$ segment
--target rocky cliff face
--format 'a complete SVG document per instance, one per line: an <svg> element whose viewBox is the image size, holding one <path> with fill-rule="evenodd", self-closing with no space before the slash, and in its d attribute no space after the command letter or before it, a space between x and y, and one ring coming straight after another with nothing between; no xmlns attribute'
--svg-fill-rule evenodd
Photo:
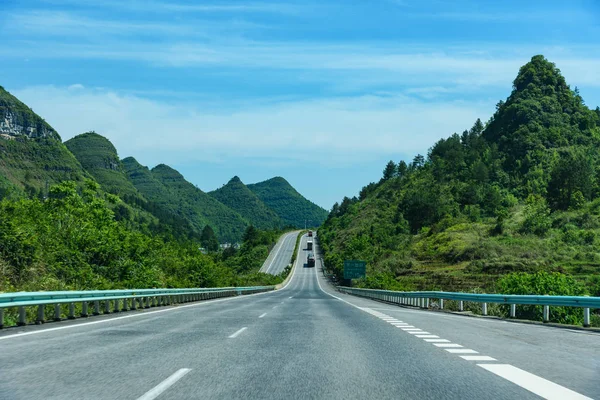
<svg viewBox="0 0 600 400"><path fill-rule="evenodd" d="M2 115L0 115L0 133L3 137L8 138L23 136L33 139L36 138L47 138L49 137L56 138L58 134L46 124L41 121L32 125L28 123L29 121L16 113L6 109Z"/></svg>
<svg viewBox="0 0 600 400"><path fill-rule="evenodd" d="M52 138L60 140L58 133L47 123L22 102L0 87L0 137L5 139L24 138L34 139L45 138Z"/></svg>

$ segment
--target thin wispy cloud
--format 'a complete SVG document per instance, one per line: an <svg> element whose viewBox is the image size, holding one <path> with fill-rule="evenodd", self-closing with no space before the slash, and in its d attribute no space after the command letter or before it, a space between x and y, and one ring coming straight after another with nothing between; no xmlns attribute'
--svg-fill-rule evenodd
<svg viewBox="0 0 600 400"><path fill-rule="evenodd" d="M92 8L96 9L100 8L133 11L143 13L162 13L166 12L177 13L260 13L287 14L295 14L301 12L303 7L284 2L275 3L271 2L220 2L208 3L194 2L190 3L171 1L147 0L148 1L128 0L123 0L119 1L111 0L99 0L89 4L83 3L77 0L44 0L42 3L63 6L76 6L86 8Z"/></svg>
<svg viewBox="0 0 600 400"><path fill-rule="evenodd" d="M274 154L286 154L286 158L307 159L325 165L344 159L349 154L373 155L382 153L421 152L439 138L467 128L463 121L473 122L482 114L489 113L494 104L474 103L432 103L416 102L407 96L368 96L297 101L258 106L250 106L226 113L210 113L192 104L173 105L105 90L88 89L79 84L68 87L32 87L13 92L46 118L65 139L92 129L110 138L124 155L139 154L148 151L161 152L164 158L170 160L192 159L213 160L215 152L224 160L241 156L270 157ZM301 140L308 132L312 140ZM328 157L322 158L322 150L327 151ZM294 148L293 154L285 153L289 148Z"/></svg>
<svg viewBox="0 0 600 400"><path fill-rule="evenodd" d="M560 2L507 0L501 2L424 0L323 1L109 0L88 1L70 0L3 0L0 15L0 85L12 90L67 138L92 129L112 139L122 156L133 155L149 165L161 162L185 164L201 183L214 178L216 187L228 178L195 170L195 166L233 165L247 171L261 171L272 176L280 171L260 169L278 166L303 176L306 161L332 182L328 200L359 190L352 181L371 167L374 175L361 175L363 181L378 179L385 161L422 153L438 139L470 127L476 118L489 119L497 101L507 97L519 68L537 54L543 54L560 68L571 87L577 86L590 107L600 106L600 47L598 43L600 7L589 1ZM224 168L227 174L239 174L237 170ZM307 193L317 199L321 193Z"/></svg>

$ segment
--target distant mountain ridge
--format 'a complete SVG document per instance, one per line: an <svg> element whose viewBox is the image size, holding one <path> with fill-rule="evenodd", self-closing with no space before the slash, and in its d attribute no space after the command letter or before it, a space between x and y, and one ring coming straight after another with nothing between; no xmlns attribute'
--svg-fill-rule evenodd
<svg viewBox="0 0 600 400"><path fill-rule="evenodd" d="M277 213L268 207L241 181L239 177L235 176L225 185L214 191L208 193L208 194L227 206L236 211L251 224L260 229L273 229L283 227L284 223Z"/></svg>
<svg viewBox="0 0 600 400"><path fill-rule="evenodd" d="M120 159L116 148L108 139L92 131L75 136L63 144L58 133L47 123L22 102L0 87L0 199L5 197L16 198L27 196L47 197L50 186L66 181L76 181L82 189L85 179L99 182L102 196L108 193L118 196L125 202L111 205L117 219L128 221L132 228L169 233L178 237L199 238L202 231L207 225L213 229L220 242L239 242L249 224L261 229L279 229L285 226L303 227L306 219L312 227L318 225L324 220L327 212L304 198L284 178L276 178L247 186L236 176L225 185L209 194L204 192L188 181L176 170L164 164L159 164L151 169L141 165L132 157Z"/></svg>
<svg viewBox="0 0 600 400"><path fill-rule="evenodd" d="M325 209L311 202L305 198L299 193L282 177L275 177L265 181L253 184L247 185L250 190L255 193L260 200L279 215L286 225L292 226L296 228L304 228L305 224L310 227L316 227L321 225L327 217L328 213Z"/></svg>
<svg viewBox="0 0 600 400"><path fill-rule="evenodd" d="M159 181L177 198L180 203L179 211L182 215L186 216L191 223L201 231L205 225L209 224L215 231L219 240L223 241L234 242L240 240L248 224L238 213L207 194L186 180L179 172L164 164L159 164L151 170L152 175Z"/></svg>

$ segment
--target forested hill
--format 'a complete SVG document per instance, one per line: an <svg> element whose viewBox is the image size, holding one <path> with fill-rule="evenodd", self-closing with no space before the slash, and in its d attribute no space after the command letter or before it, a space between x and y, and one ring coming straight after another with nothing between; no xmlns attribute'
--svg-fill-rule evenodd
<svg viewBox="0 0 600 400"><path fill-rule="evenodd" d="M128 178L124 168L120 160L115 147L108 139L94 132L89 132L77 136L65 142L66 146L75 156L86 171L100 184L103 189L124 199L137 199L143 202L145 199Z"/></svg>
<svg viewBox="0 0 600 400"><path fill-rule="evenodd" d="M18 198L26 196L46 196L51 185L67 180L82 182L88 176L74 156L67 149L61 141L57 132L39 116L15 97L0 87L0 198Z"/></svg>
<svg viewBox="0 0 600 400"><path fill-rule="evenodd" d="M280 217L271 209L266 206L236 175L227 184L216 190L208 193L208 194L227 206L236 211L246 219L252 225L260 229L268 229L281 228L284 224Z"/></svg>
<svg viewBox="0 0 600 400"><path fill-rule="evenodd" d="M382 179L363 188L358 197L346 198L334 206L319 234L327 265L341 276L343 259L365 259L368 263L368 278L358 284L367 286L410 289L495 290L508 272L543 273L562 272L575 276L580 285L588 285L582 292L600 294L600 253L598 249L600 229L600 128L600 109L589 110L577 90L570 89L557 67L542 56L536 56L521 68L513 84L513 91L507 99L498 103L496 112L485 125L478 119L470 129L434 143L426 157L418 155L409 163L391 161L385 166Z"/></svg>
<svg viewBox="0 0 600 400"><path fill-rule="evenodd" d="M306 222L311 227L316 227L322 224L327 216L327 211L306 199L299 193L282 177L276 177L265 181L248 185L249 189L256 194L258 198L279 215L285 224L298 228L304 228Z"/></svg>
<svg viewBox="0 0 600 400"><path fill-rule="evenodd" d="M207 224L213 227L217 236L221 242L235 242L241 239L248 224L237 212L229 208L184 179L184 177L177 171L163 164L160 164L151 170L152 176L154 177L166 187L176 200L177 207L180 211L190 222L194 226L201 229Z"/></svg>

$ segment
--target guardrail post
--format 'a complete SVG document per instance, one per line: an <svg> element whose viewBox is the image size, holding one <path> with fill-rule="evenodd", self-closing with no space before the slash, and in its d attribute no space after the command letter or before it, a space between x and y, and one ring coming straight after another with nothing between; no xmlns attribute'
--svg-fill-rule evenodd
<svg viewBox="0 0 600 400"><path fill-rule="evenodd" d="M127 311L128 309L128 300L127 298L123 298L122 311Z"/></svg>
<svg viewBox="0 0 600 400"><path fill-rule="evenodd" d="M583 309L584 315L584 322L583 326L586 327L590 327L590 308L585 308Z"/></svg>
<svg viewBox="0 0 600 400"><path fill-rule="evenodd" d="M44 316L45 309L45 305L41 304L37 306L39 307L38 308L37 315L36 324L43 324L45 321L45 314Z"/></svg>
<svg viewBox="0 0 600 400"><path fill-rule="evenodd" d="M116 313L120 312L119 311L119 304L120 300L119 299L115 299L114 302L113 312Z"/></svg>
<svg viewBox="0 0 600 400"><path fill-rule="evenodd" d="M58 303L54 305L54 321L60 321L61 319L61 312L60 303L59 305Z"/></svg>
<svg viewBox="0 0 600 400"><path fill-rule="evenodd" d="M132 297L131 302L131 308L129 309L134 310L138 309L137 308L136 300L138 300L134 297Z"/></svg>
<svg viewBox="0 0 600 400"><path fill-rule="evenodd" d="M94 303L94 308L93 315L100 315L100 304L98 300L95 300Z"/></svg>
<svg viewBox="0 0 600 400"><path fill-rule="evenodd" d="M439 306L440 310L443 310L444 308L444 299L440 299Z"/></svg>
<svg viewBox="0 0 600 400"><path fill-rule="evenodd" d="M545 323L549 322L549 307L548 305L544 305L543 308L543 322Z"/></svg>
<svg viewBox="0 0 600 400"><path fill-rule="evenodd" d="M19 316L18 319L18 326L22 326L26 325L26 311L24 306L20 306L18 309Z"/></svg>
<svg viewBox="0 0 600 400"><path fill-rule="evenodd" d="M427 298L425 300L425 308L428 309L429 309L429 306L430 300L431 299Z"/></svg>
<svg viewBox="0 0 600 400"><path fill-rule="evenodd" d="M2 308L0 308L0 329L3 329L4 325L4 309Z"/></svg>
<svg viewBox="0 0 600 400"><path fill-rule="evenodd" d="M81 317L88 317L88 303L84 301L83 303L82 301L82 310Z"/></svg>
<svg viewBox="0 0 600 400"><path fill-rule="evenodd" d="M105 300L104 309L104 314L109 314L111 313L110 306L110 300Z"/></svg>
<svg viewBox="0 0 600 400"><path fill-rule="evenodd" d="M464 303L461 299L461 301L459 301L459 310L460 312L464 311Z"/></svg>
<svg viewBox="0 0 600 400"><path fill-rule="evenodd" d="M486 316L488 315L487 304L488 303L482 303L482 313L485 317Z"/></svg>
<svg viewBox="0 0 600 400"><path fill-rule="evenodd" d="M69 312L68 319L75 319L75 306L73 302L72 302L70 303L69 304Z"/></svg>
<svg viewBox="0 0 600 400"><path fill-rule="evenodd" d="M510 318L516 318L516 304L511 304L510 307Z"/></svg>

